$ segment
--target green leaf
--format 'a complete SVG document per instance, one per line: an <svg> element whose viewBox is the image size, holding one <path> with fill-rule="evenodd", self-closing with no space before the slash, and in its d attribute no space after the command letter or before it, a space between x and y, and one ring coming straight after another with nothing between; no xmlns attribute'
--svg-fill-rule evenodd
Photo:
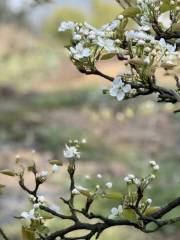
<svg viewBox="0 0 180 240"><path fill-rule="evenodd" d="M118 200L123 201L123 197L124 197L122 193L118 192L110 192L105 194L104 193L103 197L109 199L114 200Z"/></svg>
<svg viewBox="0 0 180 240"><path fill-rule="evenodd" d="M15 176L16 174L13 170L7 169L3 169L5 170L1 170L0 173L6 175L11 176Z"/></svg>
<svg viewBox="0 0 180 240"><path fill-rule="evenodd" d="M145 216L149 216L156 212L161 208L157 206L154 206L152 207L147 208L145 212L144 213Z"/></svg>
<svg viewBox="0 0 180 240"><path fill-rule="evenodd" d="M179 32L180 30L180 22L178 23L174 23L171 27L173 32Z"/></svg>
<svg viewBox="0 0 180 240"><path fill-rule="evenodd" d="M137 220L137 216L134 210L132 209L124 209L122 215L125 219L127 219L131 221L136 221Z"/></svg>
<svg viewBox="0 0 180 240"><path fill-rule="evenodd" d="M122 13L123 16L128 17L135 17L136 15L141 13L140 9L137 7L128 7L130 8L126 8Z"/></svg>
<svg viewBox="0 0 180 240"><path fill-rule="evenodd" d="M170 0L163 0L163 3L160 8L160 12L162 13L170 10L171 8Z"/></svg>
<svg viewBox="0 0 180 240"><path fill-rule="evenodd" d="M0 185L0 189L4 188L6 186L1 184Z"/></svg>
<svg viewBox="0 0 180 240"><path fill-rule="evenodd" d="M35 233L29 229L24 227L23 225L22 230L22 240L35 240Z"/></svg>
<svg viewBox="0 0 180 240"><path fill-rule="evenodd" d="M39 214L44 218L42 219L50 220L48 219L53 219L54 217L52 214L41 209L37 210L39 211Z"/></svg>
<svg viewBox="0 0 180 240"><path fill-rule="evenodd" d="M103 55L101 58L101 60L107 60L112 58L117 54L115 53L110 53Z"/></svg>
<svg viewBox="0 0 180 240"><path fill-rule="evenodd" d="M52 165L56 165L55 164L59 166L62 166L63 164L61 160L51 160L48 162Z"/></svg>

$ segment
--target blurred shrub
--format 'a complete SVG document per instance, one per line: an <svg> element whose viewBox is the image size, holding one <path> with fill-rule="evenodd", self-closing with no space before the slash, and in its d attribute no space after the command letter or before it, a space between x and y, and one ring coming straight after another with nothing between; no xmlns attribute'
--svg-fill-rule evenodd
<svg viewBox="0 0 180 240"><path fill-rule="evenodd" d="M63 44L67 44L67 42L70 38L70 34L68 32L62 33L64 34L59 34L57 30L60 23L60 22L69 20L72 21L82 22L86 20L87 21L96 26L100 26L110 21L119 13L121 9L117 6L119 5L111 4L115 1L111 0L109 1L101 0L91 0L91 8L89 14L89 16L87 16L87 12L83 12L82 8L81 10L71 7L63 7L56 9L53 13L47 20L44 25L44 32L49 35L49 36L61 41Z"/></svg>
<svg viewBox="0 0 180 240"><path fill-rule="evenodd" d="M60 22L69 20L73 21L82 22L85 20L85 14L80 10L74 9L76 8L70 8L66 7L64 8L60 8L56 9L53 13L47 20L44 26L44 31L50 36L55 38L56 39L60 40L64 45L69 40L71 35L67 32L64 33L60 35L57 30L59 26Z"/></svg>

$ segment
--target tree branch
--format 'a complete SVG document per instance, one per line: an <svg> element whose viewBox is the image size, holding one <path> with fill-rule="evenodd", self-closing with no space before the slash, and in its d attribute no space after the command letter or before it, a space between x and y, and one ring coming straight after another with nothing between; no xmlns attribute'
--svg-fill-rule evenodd
<svg viewBox="0 0 180 240"><path fill-rule="evenodd" d="M3 238L5 240L9 240L9 239L6 235L2 229L1 227L0 230L0 234Z"/></svg>

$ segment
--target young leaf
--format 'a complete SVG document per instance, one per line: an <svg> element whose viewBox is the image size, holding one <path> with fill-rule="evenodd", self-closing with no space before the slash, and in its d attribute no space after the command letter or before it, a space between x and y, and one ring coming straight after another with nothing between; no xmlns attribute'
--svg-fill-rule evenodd
<svg viewBox="0 0 180 240"><path fill-rule="evenodd" d="M0 173L6 175L11 176L15 176L16 174L13 170L7 169L3 169L5 170L1 170Z"/></svg>
<svg viewBox="0 0 180 240"><path fill-rule="evenodd" d="M136 221L137 220L137 216L134 210L132 209L124 209L122 215L124 218L132 221Z"/></svg>
<svg viewBox="0 0 180 240"><path fill-rule="evenodd" d="M160 12L162 13L170 10L171 7L170 0L163 0L163 3L160 8Z"/></svg>
<svg viewBox="0 0 180 240"><path fill-rule="evenodd" d="M112 58L117 54L115 53L110 53L103 55L101 58L101 60L107 60Z"/></svg>
<svg viewBox="0 0 180 240"><path fill-rule="evenodd" d="M22 230L22 240L35 240L36 238L35 237L35 233L30 230L27 228L26 229L23 225Z"/></svg>
<svg viewBox="0 0 180 240"><path fill-rule="evenodd" d="M48 219L53 219L54 217L52 214L43 210L39 209L39 211L40 215L44 218L42 219L50 220Z"/></svg>
<svg viewBox="0 0 180 240"><path fill-rule="evenodd" d="M147 208L145 212L144 213L145 216L150 216L151 215L160 209L160 207L156 206L152 207Z"/></svg>
<svg viewBox="0 0 180 240"><path fill-rule="evenodd" d="M128 7L130 8L126 8L122 13L123 16L128 17L134 17L138 14L140 14L140 12L141 12L139 8L135 7Z"/></svg>
<svg viewBox="0 0 180 240"><path fill-rule="evenodd" d="M62 166L63 164L61 160L51 160L48 162L52 165L55 165Z"/></svg>
<svg viewBox="0 0 180 240"><path fill-rule="evenodd" d="M123 201L123 194L119 192L111 192L104 194L104 196L103 197L108 199L115 200Z"/></svg>

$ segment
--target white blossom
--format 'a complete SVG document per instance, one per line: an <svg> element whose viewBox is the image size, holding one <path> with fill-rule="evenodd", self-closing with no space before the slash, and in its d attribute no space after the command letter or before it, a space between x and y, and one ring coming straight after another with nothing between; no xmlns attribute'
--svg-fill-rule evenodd
<svg viewBox="0 0 180 240"><path fill-rule="evenodd" d="M58 29L59 32L63 32L69 30L73 30L75 28L76 24L75 23L71 21L66 21L68 22L63 21L63 23L62 21Z"/></svg>
<svg viewBox="0 0 180 240"><path fill-rule="evenodd" d="M80 34L74 34L73 36L73 40L76 41L80 41L82 38Z"/></svg>
<svg viewBox="0 0 180 240"><path fill-rule="evenodd" d="M168 16L165 12L165 14L161 14L158 18L158 22L161 23L164 28L167 29L171 27L172 23L171 19L169 17L169 13Z"/></svg>
<svg viewBox="0 0 180 240"><path fill-rule="evenodd" d="M101 38L103 37L98 37L96 41L95 42L98 46L102 47L108 52L116 52L117 50L116 46L115 45L115 41L111 39Z"/></svg>
<svg viewBox="0 0 180 240"><path fill-rule="evenodd" d="M97 178L101 179L102 177L103 176L99 173L98 175L97 173Z"/></svg>
<svg viewBox="0 0 180 240"><path fill-rule="evenodd" d="M35 213L34 209L33 209L28 212L23 212L21 213L21 217L26 218L24 219L30 220L35 219L34 213Z"/></svg>
<svg viewBox="0 0 180 240"><path fill-rule="evenodd" d="M88 189L83 187L79 185L75 186L75 188L79 191L88 191Z"/></svg>
<svg viewBox="0 0 180 240"><path fill-rule="evenodd" d="M35 209L39 208L40 204L41 203L35 203L33 206L34 210Z"/></svg>
<svg viewBox="0 0 180 240"><path fill-rule="evenodd" d="M111 213L108 218L110 219L114 219L115 217L120 215L123 211L123 209L122 205L119 205L118 208L114 207L111 209Z"/></svg>
<svg viewBox="0 0 180 240"><path fill-rule="evenodd" d="M64 152L64 157L67 158L80 158L80 152L78 152L77 148L74 146L70 146L66 145Z"/></svg>
<svg viewBox="0 0 180 240"><path fill-rule="evenodd" d="M109 91L110 95L117 98L118 101L122 101L125 97L126 93L127 93L131 91L131 85L129 84L124 84L120 75L119 75L114 79L113 84Z"/></svg>
<svg viewBox="0 0 180 240"><path fill-rule="evenodd" d="M150 205L151 205L152 201L152 199L148 198L146 201L147 204Z"/></svg>
<svg viewBox="0 0 180 240"><path fill-rule="evenodd" d="M165 39L163 38L162 37L159 41L158 40L159 44L162 48L166 50L170 53L174 53L176 49L176 45L173 46L173 45L166 43Z"/></svg>
<svg viewBox="0 0 180 240"><path fill-rule="evenodd" d="M87 142L87 141L84 137L81 141L81 143L86 144Z"/></svg>
<svg viewBox="0 0 180 240"><path fill-rule="evenodd" d="M149 162L150 166L155 166L156 164L157 163L153 160L150 160Z"/></svg>
<svg viewBox="0 0 180 240"><path fill-rule="evenodd" d="M108 182L105 184L107 188L112 188L112 182Z"/></svg>
<svg viewBox="0 0 180 240"><path fill-rule="evenodd" d="M79 195L80 193L75 187L72 191L72 194L75 195Z"/></svg>
<svg viewBox="0 0 180 240"><path fill-rule="evenodd" d="M153 41L154 39L154 37L150 35L143 31L131 30L129 32L128 30L125 34L127 40L132 40L136 41L140 40L149 41Z"/></svg>
<svg viewBox="0 0 180 240"><path fill-rule="evenodd" d="M89 48L84 47L84 44L81 42L80 42L74 47L70 47L70 52L73 58L77 60L81 60L80 59L89 57L91 54L91 49Z"/></svg>
<svg viewBox="0 0 180 240"><path fill-rule="evenodd" d="M46 202L45 201L45 197L43 196L38 196L38 201L42 203Z"/></svg>
<svg viewBox="0 0 180 240"><path fill-rule="evenodd" d="M39 173L38 176L41 177L47 177L48 175L48 171L43 171Z"/></svg>
<svg viewBox="0 0 180 240"><path fill-rule="evenodd" d="M114 30L119 26L120 22L119 20L116 20L112 21L112 22L101 27L102 30L109 31L113 31Z"/></svg>
<svg viewBox="0 0 180 240"><path fill-rule="evenodd" d="M52 167L52 172L54 173L59 171L60 167L58 165L54 164Z"/></svg>
<svg viewBox="0 0 180 240"><path fill-rule="evenodd" d="M159 171L159 165L155 165L154 167L153 165L153 170L158 171Z"/></svg>

